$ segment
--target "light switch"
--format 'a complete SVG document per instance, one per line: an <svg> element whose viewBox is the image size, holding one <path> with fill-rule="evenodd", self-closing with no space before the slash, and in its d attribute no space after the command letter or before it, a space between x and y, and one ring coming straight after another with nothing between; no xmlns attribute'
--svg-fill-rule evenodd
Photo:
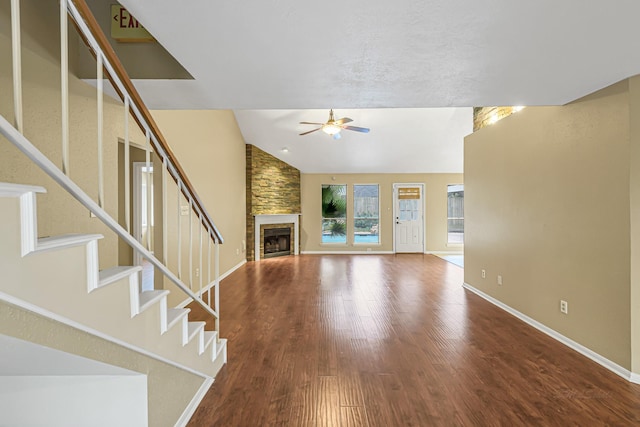
<svg viewBox="0 0 640 427"><path fill-rule="evenodd" d="M180 208L181 216L185 216L189 215L189 205L181 205L181 210Z"/></svg>

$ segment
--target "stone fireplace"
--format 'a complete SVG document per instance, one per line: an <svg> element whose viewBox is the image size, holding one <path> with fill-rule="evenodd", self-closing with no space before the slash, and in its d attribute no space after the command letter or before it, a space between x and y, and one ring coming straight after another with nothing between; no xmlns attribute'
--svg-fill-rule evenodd
<svg viewBox="0 0 640 427"><path fill-rule="evenodd" d="M254 219L255 227L255 239L254 243L255 247L255 261L276 256L295 255L299 254L299 214L280 215L275 214L273 215L255 215Z"/></svg>
<svg viewBox="0 0 640 427"><path fill-rule="evenodd" d="M281 248L286 242L287 236L286 232L278 238L266 237L270 240L265 242L264 229L289 228L290 232L288 235L289 255L299 255L299 221L301 209L300 182L300 170L250 144L246 144L246 205L247 261L258 261L265 258L265 246L267 246L267 256L286 251Z"/></svg>
<svg viewBox="0 0 640 427"><path fill-rule="evenodd" d="M262 225L260 231L262 238L262 244L260 250L260 257L265 259L274 257L290 255L291 253L291 243L293 231L293 224L284 224L280 225Z"/></svg>

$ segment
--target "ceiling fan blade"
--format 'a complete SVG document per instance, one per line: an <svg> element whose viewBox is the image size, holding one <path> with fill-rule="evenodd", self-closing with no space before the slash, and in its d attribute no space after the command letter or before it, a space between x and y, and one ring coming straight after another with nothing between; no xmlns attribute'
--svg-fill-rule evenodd
<svg viewBox="0 0 640 427"><path fill-rule="evenodd" d="M360 132L364 133L368 133L370 130L369 128L365 128L353 126L342 126L343 129L345 129Z"/></svg>
<svg viewBox="0 0 640 427"><path fill-rule="evenodd" d="M333 136L333 139L336 140L340 139L341 137L341 135L339 131L337 134L336 132Z"/></svg>
<svg viewBox="0 0 640 427"><path fill-rule="evenodd" d="M344 117L334 122L338 125L343 125L347 123L352 122L353 120L347 117Z"/></svg>
<svg viewBox="0 0 640 427"><path fill-rule="evenodd" d="M317 131L323 128L317 128L312 130L299 134L301 136L309 134Z"/></svg>
<svg viewBox="0 0 640 427"><path fill-rule="evenodd" d="M325 123L308 122L298 122L301 124L306 124L317 125L321 126L325 124Z"/></svg>

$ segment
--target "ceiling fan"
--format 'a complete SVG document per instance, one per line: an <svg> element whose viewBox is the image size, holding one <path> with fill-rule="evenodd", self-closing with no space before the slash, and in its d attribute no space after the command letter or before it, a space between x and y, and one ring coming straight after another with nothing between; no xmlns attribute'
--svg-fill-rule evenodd
<svg viewBox="0 0 640 427"><path fill-rule="evenodd" d="M348 126L345 124L354 121L351 119L346 117L336 120L334 118L333 110L331 109L329 114L329 118L326 123L306 122L299 122L303 124L317 125L321 127L299 134L302 136L321 130L327 134L332 136L336 140L341 138L340 131L343 129L365 133L368 133L370 129L361 127L352 126Z"/></svg>

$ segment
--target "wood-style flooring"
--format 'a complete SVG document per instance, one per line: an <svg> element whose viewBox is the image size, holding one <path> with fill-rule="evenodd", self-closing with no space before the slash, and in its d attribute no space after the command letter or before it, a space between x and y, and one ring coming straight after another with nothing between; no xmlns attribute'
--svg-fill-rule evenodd
<svg viewBox="0 0 640 427"><path fill-rule="evenodd" d="M228 361L192 418L189 426L588 426L640 426L640 386L628 382L466 290L462 288L464 270L433 255L399 255L325 256L307 255L278 258L248 263L221 283L221 336L228 338Z"/></svg>

